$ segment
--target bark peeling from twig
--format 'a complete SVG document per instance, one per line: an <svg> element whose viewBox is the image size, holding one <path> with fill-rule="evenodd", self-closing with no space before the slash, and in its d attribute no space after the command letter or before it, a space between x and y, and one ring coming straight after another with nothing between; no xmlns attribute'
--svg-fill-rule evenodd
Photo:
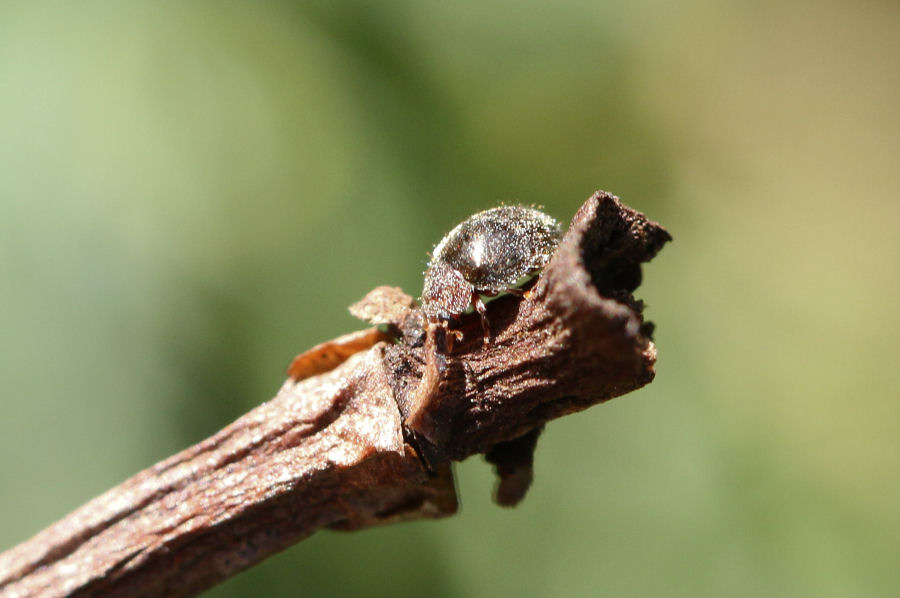
<svg viewBox="0 0 900 598"><path fill-rule="evenodd" d="M488 304L492 342L483 344L477 315L465 316L459 325L465 339L448 351L443 328L426 325L420 309L400 290L381 286L353 307L353 313L379 326L324 343L295 358L287 380L274 399L260 406L210 438L134 476L18 546L0 555L0 597L102 596L107 597L192 596L324 527L348 530L402 520L448 516L456 512L457 502L450 462L483 452L498 472L497 503L511 507L523 498L532 480L532 454L544 423L639 388L653 379L656 353L640 302L631 295L641 281L641 264L651 259L670 238L665 230L604 192L597 192L580 208L553 259L523 297L507 295Z"/></svg>

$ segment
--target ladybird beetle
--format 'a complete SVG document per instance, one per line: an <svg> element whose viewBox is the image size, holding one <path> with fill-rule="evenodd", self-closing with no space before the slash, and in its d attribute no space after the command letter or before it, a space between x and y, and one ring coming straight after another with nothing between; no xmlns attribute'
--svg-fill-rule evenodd
<svg viewBox="0 0 900 598"><path fill-rule="evenodd" d="M542 269L549 261L558 245L561 234L561 225L555 219L537 209L521 206L502 206L474 214L451 230L435 247L424 277L422 307L428 320L449 328L449 323L473 305L481 317L485 343L489 343L490 331L481 295L492 296L505 292L516 292L515 284L526 276ZM459 331L453 333L461 339Z"/></svg>

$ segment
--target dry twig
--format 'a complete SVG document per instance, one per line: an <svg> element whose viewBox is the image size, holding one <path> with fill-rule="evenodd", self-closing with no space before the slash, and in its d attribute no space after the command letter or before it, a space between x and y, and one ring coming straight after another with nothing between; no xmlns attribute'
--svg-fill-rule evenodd
<svg viewBox="0 0 900 598"><path fill-rule="evenodd" d="M0 557L0 597L191 596L323 528L354 529L406 519L441 517L455 513L457 503L450 463L481 452L495 465L500 479L496 499L508 506L520 501L531 482L532 455L539 432L547 421L629 392L652 381L656 350L650 339L651 326L642 320L642 303L631 296L641 279L640 264L651 259L670 238L665 230L604 192L595 193L579 210L552 261L524 297L505 296L489 304L488 314L495 337L484 346L477 317L464 316L461 326L465 340L447 353L441 328L426 326L420 309L400 290L380 287L351 309L356 314L380 326L335 339L297 357L278 395L208 439L134 476Z"/></svg>

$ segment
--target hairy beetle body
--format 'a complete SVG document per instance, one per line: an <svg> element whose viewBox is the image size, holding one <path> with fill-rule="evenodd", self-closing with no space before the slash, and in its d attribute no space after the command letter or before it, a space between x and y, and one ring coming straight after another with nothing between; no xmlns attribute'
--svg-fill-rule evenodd
<svg viewBox="0 0 900 598"><path fill-rule="evenodd" d="M426 271L422 296L423 310L430 321L445 323L460 315L472 304L481 315L487 343L489 334L484 305L479 295L493 295L512 290L520 279L543 268L547 263L558 245L561 232L560 224L553 218L537 209L521 206L503 206L474 214L458 225L437 244Z"/></svg>

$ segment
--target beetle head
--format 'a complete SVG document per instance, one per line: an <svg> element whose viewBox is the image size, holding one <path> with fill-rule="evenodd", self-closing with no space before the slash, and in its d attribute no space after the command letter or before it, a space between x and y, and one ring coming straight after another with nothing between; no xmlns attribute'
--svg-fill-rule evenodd
<svg viewBox="0 0 900 598"><path fill-rule="evenodd" d="M443 262L433 261L426 272L422 297L422 306L427 318L433 321L442 320L446 321L461 314L470 306L474 289L471 283L467 282L459 272Z"/></svg>

